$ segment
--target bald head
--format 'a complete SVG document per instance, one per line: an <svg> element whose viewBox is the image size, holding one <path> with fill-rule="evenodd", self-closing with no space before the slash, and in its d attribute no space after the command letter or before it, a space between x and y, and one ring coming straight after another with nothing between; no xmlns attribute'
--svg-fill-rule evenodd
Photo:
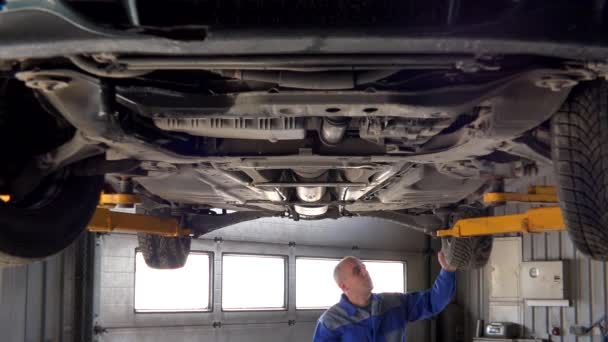
<svg viewBox="0 0 608 342"><path fill-rule="evenodd" d="M345 271L349 271L353 268L351 267L346 267L357 263L360 262L359 259L353 256L347 256L340 260L340 261L336 266L334 269L334 279L338 285L344 280Z"/></svg>
<svg viewBox="0 0 608 342"><path fill-rule="evenodd" d="M373 288L373 283L365 266L358 258L351 256L347 256L341 260L334 269L334 279L336 283L347 297L354 303L366 303L370 295Z"/></svg>

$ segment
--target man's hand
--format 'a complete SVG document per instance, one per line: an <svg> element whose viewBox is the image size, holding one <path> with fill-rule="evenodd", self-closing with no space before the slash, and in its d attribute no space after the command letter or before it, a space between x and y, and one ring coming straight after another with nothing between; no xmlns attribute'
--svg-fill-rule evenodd
<svg viewBox="0 0 608 342"><path fill-rule="evenodd" d="M448 262L446 261L444 253L441 250L438 254L438 261L440 264L443 270L447 271L448 272L455 272L457 268L449 266Z"/></svg>

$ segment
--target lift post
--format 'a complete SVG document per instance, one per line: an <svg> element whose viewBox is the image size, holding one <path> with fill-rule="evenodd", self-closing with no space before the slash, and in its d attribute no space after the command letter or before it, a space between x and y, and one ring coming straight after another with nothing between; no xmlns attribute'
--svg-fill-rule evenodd
<svg viewBox="0 0 608 342"><path fill-rule="evenodd" d="M563 219L560 208L556 206L554 207L547 207L530 209L524 213L519 214L461 219L456 222L452 228L437 231L435 236L442 237L462 237L499 234L514 233L538 233L550 231L560 231L565 229L565 225ZM541 203L558 203L557 193L554 187L540 186L530 186L527 194L515 193L488 193L484 195L484 201L493 203L500 202Z"/></svg>

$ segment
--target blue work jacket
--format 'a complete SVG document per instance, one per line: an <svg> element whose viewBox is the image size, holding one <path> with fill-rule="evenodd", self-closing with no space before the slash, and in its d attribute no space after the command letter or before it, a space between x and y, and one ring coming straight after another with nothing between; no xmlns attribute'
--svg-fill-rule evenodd
<svg viewBox="0 0 608 342"><path fill-rule="evenodd" d="M360 342L364 341L373 342L405 342L406 323L428 318L441 312L449 303L455 292L456 274L442 270L436 279L432 288L425 291L406 293L383 293L371 295L371 313L350 303L343 293L340 302L327 310L318 320L313 339L314 342L338 341L347 342Z"/></svg>

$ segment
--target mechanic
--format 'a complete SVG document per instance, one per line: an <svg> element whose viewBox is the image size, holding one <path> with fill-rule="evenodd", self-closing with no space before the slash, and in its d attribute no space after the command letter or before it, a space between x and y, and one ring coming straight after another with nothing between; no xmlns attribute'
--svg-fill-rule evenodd
<svg viewBox="0 0 608 342"><path fill-rule="evenodd" d="M314 342L335 341L351 341L390 342L405 341L406 323L428 318L441 312L449 303L455 292L456 278L455 269L449 267L443 253L439 251L438 260L442 268L432 288L425 291L409 293L372 293L373 283L363 263L355 257L349 256L342 259L334 269L334 278L337 284L343 292L340 302L327 310L318 320L313 339Z"/></svg>

